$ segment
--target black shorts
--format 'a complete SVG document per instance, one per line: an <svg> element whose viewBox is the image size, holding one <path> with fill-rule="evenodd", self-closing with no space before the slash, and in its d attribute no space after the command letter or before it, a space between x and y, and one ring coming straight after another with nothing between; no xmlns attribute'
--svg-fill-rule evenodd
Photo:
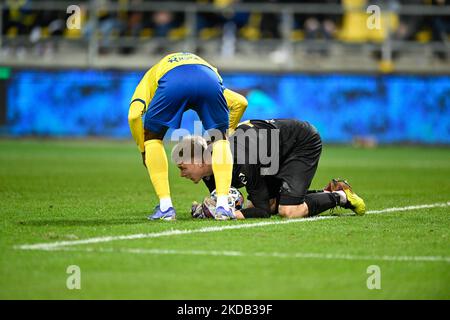
<svg viewBox="0 0 450 320"><path fill-rule="evenodd" d="M279 205L297 205L303 203L316 171L319 161L322 149L322 144L320 136L315 128L311 125L310 132L305 138L303 127L302 134L302 139L289 153L286 158L280 161L280 168L277 174L273 176L266 176L265 179L269 188L269 193L271 198L279 198Z"/></svg>

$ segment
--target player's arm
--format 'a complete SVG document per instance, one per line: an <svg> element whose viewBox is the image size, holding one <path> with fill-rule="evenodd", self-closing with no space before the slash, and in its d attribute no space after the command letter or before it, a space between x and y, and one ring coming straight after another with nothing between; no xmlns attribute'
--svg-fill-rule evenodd
<svg viewBox="0 0 450 320"><path fill-rule="evenodd" d="M245 218L269 218L271 214L270 201L270 199L265 199L260 195L262 194L258 194L254 193L256 194L249 194L249 199L252 203L254 207L248 207L244 209L241 209L240 212ZM260 192L264 190L259 190L256 192Z"/></svg>
<svg viewBox="0 0 450 320"><path fill-rule="evenodd" d="M270 210L271 214L276 214L277 212L278 207L277 205L278 203L277 198L271 198L269 201ZM246 208L251 208L255 207L251 201L247 199L246 206Z"/></svg>
<svg viewBox="0 0 450 320"><path fill-rule="evenodd" d="M234 131L239 123L241 118L247 107L248 103L246 98L240 94L228 89L225 89L223 94L227 102L228 107L230 112L229 115L229 127L231 131Z"/></svg>
<svg viewBox="0 0 450 320"><path fill-rule="evenodd" d="M271 214L270 198L269 189L266 180L263 179L260 174L260 167L256 165L247 165L245 172L247 179L246 189L248 193L248 200L250 200L253 206L235 212L236 217L241 214L246 218L269 218Z"/></svg>
<svg viewBox="0 0 450 320"><path fill-rule="evenodd" d="M212 176L202 178L202 180L207 188L208 188L210 194L213 190L215 190L216 189L214 175L210 175Z"/></svg>
<svg viewBox="0 0 450 320"><path fill-rule="evenodd" d="M149 81L151 76L151 68L144 76L136 88L130 103L129 111L128 116L128 120L131 133L141 153L145 152L144 143L144 133L142 117L146 110L151 100L150 93L150 85Z"/></svg>

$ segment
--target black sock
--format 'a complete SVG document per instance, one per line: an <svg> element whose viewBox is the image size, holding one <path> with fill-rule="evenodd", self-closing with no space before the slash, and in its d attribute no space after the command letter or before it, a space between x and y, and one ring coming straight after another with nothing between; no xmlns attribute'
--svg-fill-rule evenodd
<svg viewBox="0 0 450 320"><path fill-rule="evenodd" d="M310 193L305 195L305 201L308 207L309 216L314 216L319 214L329 209L337 207L339 205L340 201L339 195L334 193L327 193L323 192L321 193Z"/></svg>

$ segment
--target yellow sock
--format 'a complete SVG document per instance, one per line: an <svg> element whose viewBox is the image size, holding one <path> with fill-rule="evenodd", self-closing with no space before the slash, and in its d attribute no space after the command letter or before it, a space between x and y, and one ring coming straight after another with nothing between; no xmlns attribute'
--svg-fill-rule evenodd
<svg viewBox="0 0 450 320"><path fill-rule="evenodd" d="M230 144L228 140L218 140L213 144L212 157L212 169L214 174L216 185L216 192L218 199L217 206L221 205L228 209L227 201L229 190L231 184L232 176L233 163L231 150L230 148ZM227 203L218 203L224 201Z"/></svg>
<svg viewBox="0 0 450 320"><path fill-rule="evenodd" d="M145 161L150 177L152 183L154 187L156 193L161 203L161 199L165 199L170 198L170 191L168 175L168 163L166 154L162 140L149 140L144 142L145 150ZM160 208L165 212L166 208Z"/></svg>

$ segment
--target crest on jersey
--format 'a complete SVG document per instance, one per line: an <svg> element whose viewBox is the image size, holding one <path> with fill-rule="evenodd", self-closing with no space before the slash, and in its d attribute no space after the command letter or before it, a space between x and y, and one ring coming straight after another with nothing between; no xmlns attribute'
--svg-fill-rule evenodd
<svg viewBox="0 0 450 320"><path fill-rule="evenodd" d="M239 179L243 185L246 185L247 183L247 176L246 178L245 174L241 173L239 175Z"/></svg>

